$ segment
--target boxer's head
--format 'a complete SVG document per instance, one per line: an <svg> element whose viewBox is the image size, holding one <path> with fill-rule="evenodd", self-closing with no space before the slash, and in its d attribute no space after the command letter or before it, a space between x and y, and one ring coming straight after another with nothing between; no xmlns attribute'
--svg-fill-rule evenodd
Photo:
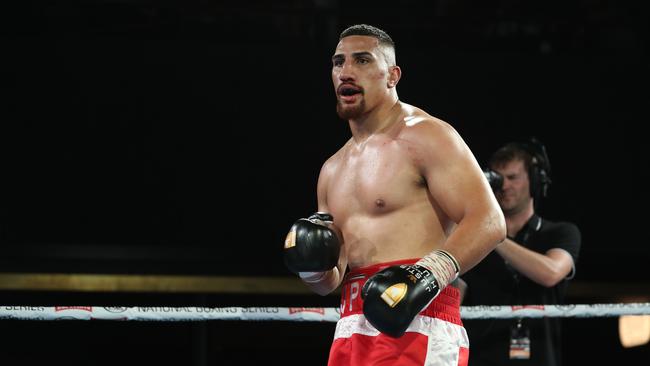
<svg viewBox="0 0 650 366"><path fill-rule="evenodd" d="M401 69L396 65L395 44L389 35L381 30L372 26L362 24L349 27L341 33L339 41L332 59L332 78L337 98L337 111L342 119L351 119L359 117L384 101L397 99L396 86L401 76Z"/></svg>

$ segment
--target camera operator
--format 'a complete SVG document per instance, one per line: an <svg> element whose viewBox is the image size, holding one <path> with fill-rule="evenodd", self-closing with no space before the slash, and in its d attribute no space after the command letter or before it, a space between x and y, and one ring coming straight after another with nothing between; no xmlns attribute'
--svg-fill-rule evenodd
<svg viewBox="0 0 650 366"><path fill-rule="evenodd" d="M581 235L577 226L569 222L555 222L544 219L536 213L536 206L547 193L550 182L550 165L544 146L534 138L527 142L507 144L494 152L489 161L489 169L484 172L492 187L506 219L508 237L479 264L464 275L459 281L464 294L463 305L514 305L563 304L568 282L574 275L581 243ZM535 319L506 319L464 320L471 346L469 366L502 365L520 365L559 366L561 362L561 338L560 319L553 318Z"/></svg>

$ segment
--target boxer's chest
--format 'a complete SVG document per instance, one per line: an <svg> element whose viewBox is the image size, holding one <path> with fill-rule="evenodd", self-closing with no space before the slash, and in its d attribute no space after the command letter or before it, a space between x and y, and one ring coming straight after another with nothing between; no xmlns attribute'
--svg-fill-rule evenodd
<svg viewBox="0 0 650 366"><path fill-rule="evenodd" d="M409 204L414 198L417 191L424 189L424 183L411 158L398 144L387 143L379 146L372 146L359 153L349 153L339 165L328 186L328 206L339 215L364 214L375 214L392 211Z"/></svg>

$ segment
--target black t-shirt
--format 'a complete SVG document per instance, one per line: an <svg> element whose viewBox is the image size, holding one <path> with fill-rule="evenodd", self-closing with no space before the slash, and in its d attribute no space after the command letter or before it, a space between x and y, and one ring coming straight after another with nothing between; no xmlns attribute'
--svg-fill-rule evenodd
<svg viewBox="0 0 650 366"><path fill-rule="evenodd" d="M469 366L505 365L538 366L559 366L561 359L561 331L559 318L543 318L537 319L528 318L521 320L523 326L530 330L530 360L510 360L509 353L511 328L517 324L518 319L469 319L463 321L468 333L470 344ZM568 277L552 288L547 288L518 273L504 261L500 255L493 251L478 264L461 277L469 285L462 305L518 305L563 304L568 280L574 276L575 267ZM529 249L542 254L553 248L559 248L567 251L577 263L581 242L581 235L577 226L568 222L551 222L534 215L513 240Z"/></svg>

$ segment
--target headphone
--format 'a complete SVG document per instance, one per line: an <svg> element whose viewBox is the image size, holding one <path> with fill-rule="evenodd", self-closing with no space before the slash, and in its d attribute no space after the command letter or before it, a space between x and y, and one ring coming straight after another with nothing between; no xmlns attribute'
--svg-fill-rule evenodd
<svg viewBox="0 0 650 366"><path fill-rule="evenodd" d="M530 184L530 195L538 202L540 198L545 198L548 194L548 189L551 183L551 167L545 147L537 138L531 137L528 141L513 143L518 147L528 153L531 157L531 162L528 173Z"/></svg>

